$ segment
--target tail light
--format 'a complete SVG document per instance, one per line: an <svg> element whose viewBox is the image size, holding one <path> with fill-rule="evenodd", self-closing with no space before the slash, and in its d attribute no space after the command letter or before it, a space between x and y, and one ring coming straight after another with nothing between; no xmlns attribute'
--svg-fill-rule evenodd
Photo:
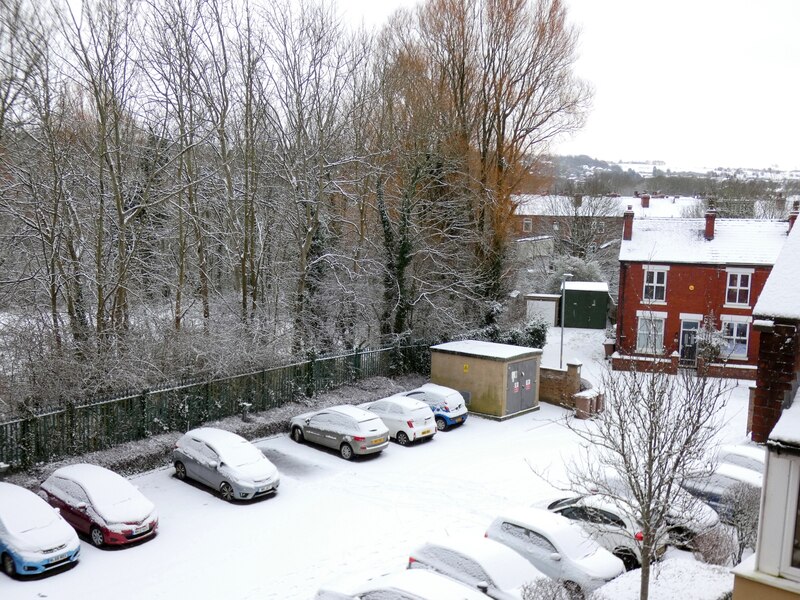
<svg viewBox="0 0 800 600"><path fill-rule="evenodd" d="M412 564L416 563L417 561L415 558L411 557L409 557L408 563L408 567L410 568Z"/></svg>
<svg viewBox="0 0 800 600"><path fill-rule="evenodd" d="M642 541L643 539L643 534L640 530L639 532L636 532L634 538L638 541Z"/></svg>
<svg viewBox="0 0 800 600"><path fill-rule="evenodd" d="M412 429L414 428L414 424L413 420L408 420L407 422L407 426Z"/></svg>
<svg viewBox="0 0 800 600"><path fill-rule="evenodd" d="M446 404L445 403L442 407L445 413L446 412L450 412L450 409L448 405Z"/></svg>
<svg viewBox="0 0 800 600"><path fill-rule="evenodd" d="M353 439L353 440L357 442L361 442L365 441L365 437L358 436L354 436Z"/></svg>

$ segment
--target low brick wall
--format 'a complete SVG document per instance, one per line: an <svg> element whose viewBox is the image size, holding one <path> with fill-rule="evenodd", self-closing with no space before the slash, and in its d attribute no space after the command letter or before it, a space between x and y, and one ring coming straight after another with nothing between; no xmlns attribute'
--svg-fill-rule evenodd
<svg viewBox="0 0 800 600"><path fill-rule="evenodd" d="M611 358L612 369L620 371L629 371L650 372L654 371L672 374L676 374L678 370L679 359L676 352L673 356L667 358L644 356L621 355L615 352Z"/></svg>
<svg viewBox="0 0 800 600"><path fill-rule="evenodd" d="M539 400L553 405L570 408L576 410L576 417L581 419L588 418L603 410L604 404L604 396L598 389L592 389L581 391L581 381L580 374L582 364L578 361L567 363L567 370L540 367L540 383Z"/></svg>

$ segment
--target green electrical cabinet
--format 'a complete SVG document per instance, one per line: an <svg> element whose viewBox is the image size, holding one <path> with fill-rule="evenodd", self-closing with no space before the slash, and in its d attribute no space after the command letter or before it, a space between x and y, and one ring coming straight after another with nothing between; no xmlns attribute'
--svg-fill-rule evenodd
<svg viewBox="0 0 800 600"><path fill-rule="evenodd" d="M609 299L608 284L603 282L566 282L564 289L565 304L564 309L564 326L570 328L606 329L606 325Z"/></svg>

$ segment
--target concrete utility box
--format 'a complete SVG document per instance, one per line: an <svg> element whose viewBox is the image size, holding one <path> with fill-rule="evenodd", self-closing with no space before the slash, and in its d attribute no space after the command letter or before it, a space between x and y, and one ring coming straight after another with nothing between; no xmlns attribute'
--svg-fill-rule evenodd
<svg viewBox="0 0 800 600"><path fill-rule="evenodd" d="M431 346L431 382L459 390L467 401L467 408L472 412L500 418L537 409L539 402L539 372L542 350L538 349L471 340L466 340Z"/></svg>
<svg viewBox="0 0 800 600"><path fill-rule="evenodd" d="M607 320L609 297L608 284L603 282L566 282L564 291L565 303L564 326L572 328L582 328L605 329Z"/></svg>
<svg viewBox="0 0 800 600"><path fill-rule="evenodd" d="M557 294L525 294L526 306L526 318L530 321L536 316L542 317L549 325L553 326L558 323L558 309L561 295Z"/></svg>

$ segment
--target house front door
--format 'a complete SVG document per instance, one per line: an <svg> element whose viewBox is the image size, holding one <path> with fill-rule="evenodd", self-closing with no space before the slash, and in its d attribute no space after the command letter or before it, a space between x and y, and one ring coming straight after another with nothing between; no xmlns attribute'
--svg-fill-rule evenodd
<svg viewBox="0 0 800 600"><path fill-rule="evenodd" d="M700 321L682 321L680 340L680 362L682 366L695 366L696 362L697 346L697 336L700 325Z"/></svg>

